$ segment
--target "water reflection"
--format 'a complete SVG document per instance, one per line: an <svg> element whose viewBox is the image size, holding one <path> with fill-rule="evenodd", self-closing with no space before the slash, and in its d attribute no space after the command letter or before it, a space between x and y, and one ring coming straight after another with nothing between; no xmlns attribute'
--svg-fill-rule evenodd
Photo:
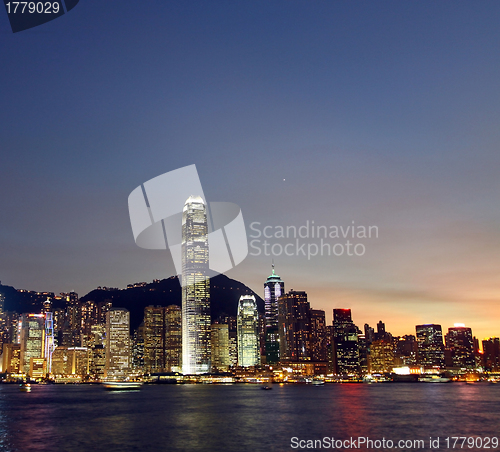
<svg viewBox="0 0 500 452"><path fill-rule="evenodd" d="M291 438L320 439L326 436L341 439L362 436L378 439L426 439L430 436L497 435L499 425L497 407L500 400L500 387L492 385L467 386L458 384L438 385L413 384L333 385L318 387L307 385L274 386L273 391L262 391L256 385L183 385L145 386L141 391L118 393L108 392L97 386L78 385L35 386L30 393L21 393L15 385L0 385L0 450L10 452L70 450L74 452L143 451L155 450L164 451L289 451Z"/></svg>

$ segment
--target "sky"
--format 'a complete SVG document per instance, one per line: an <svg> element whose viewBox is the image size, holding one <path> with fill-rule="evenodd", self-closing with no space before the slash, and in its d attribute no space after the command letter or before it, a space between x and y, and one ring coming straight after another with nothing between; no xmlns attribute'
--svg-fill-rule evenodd
<svg viewBox="0 0 500 452"><path fill-rule="evenodd" d="M83 295L98 286L124 287L130 283L168 277L174 269L166 251L141 249L134 243L127 205L128 195L139 185L163 173L195 163L208 201L234 202L241 207L250 243L264 227L312 225L334 226L377 226L378 237L351 239L365 247L362 256L263 255L262 242L254 242L245 261L226 273L261 294L273 260L286 289L305 290L312 307L325 310L330 322L333 308L351 308L355 324L383 322L392 334L413 334L417 323L440 323L444 330L458 322L467 324L480 339L500 335L500 214L499 209L500 119L500 6L499 2L299 1L114 1L82 0L71 12L39 27L13 34L6 15L0 12L0 214L0 281L13 287L58 293L73 290ZM271 237L268 243L295 243L295 239ZM327 238L329 245L345 244L345 238ZM309 237L300 243L320 243Z"/></svg>

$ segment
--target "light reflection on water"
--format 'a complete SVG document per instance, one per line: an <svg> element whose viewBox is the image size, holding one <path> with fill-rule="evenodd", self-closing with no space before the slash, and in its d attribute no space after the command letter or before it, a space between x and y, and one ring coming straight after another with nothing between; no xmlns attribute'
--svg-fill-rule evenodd
<svg viewBox="0 0 500 452"><path fill-rule="evenodd" d="M317 387L307 385L273 386L273 391L262 391L256 385L184 385L144 386L140 392L107 392L98 386L76 385L34 386L30 393L20 392L17 385L0 385L0 450L8 452L43 451L101 452L116 451L291 451L290 438L320 439L326 436L341 439L362 436L378 439L426 439L430 436L494 436L500 434L500 385L430 384L411 384L329 385Z"/></svg>

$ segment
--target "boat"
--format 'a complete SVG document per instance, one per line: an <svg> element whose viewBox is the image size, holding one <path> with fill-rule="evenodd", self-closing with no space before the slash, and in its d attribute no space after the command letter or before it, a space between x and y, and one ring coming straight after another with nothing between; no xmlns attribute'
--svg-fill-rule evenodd
<svg viewBox="0 0 500 452"><path fill-rule="evenodd" d="M31 384L29 383L24 383L20 384L20 390L24 392L30 392L31 390Z"/></svg>
<svg viewBox="0 0 500 452"><path fill-rule="evenodd" d="M434 376L420 377L418 381L420 382L429 383L447 383L451 382L451 379L449 378L436 375L432 375Z"/></svg>
<svg viewBox="0 0 500 452"><path fill-rule="evenodd" d="M325 385L325 381L324 379L316 378L312 380L312 385L315 386L320 386Z"/></svg>
<svg viewBox="0 0 500 452"><path fill-rule="evenodd" d="M139 381L103 381L102 384L105 389L110 390L140 390L143 384L143 382Z"/></svg>
<svg viewBox="0 0 500 452"><path fill-rule="evenodd" d="M261 389L264 390L272 390L272 387L268 386L262 386Z"/></svg>

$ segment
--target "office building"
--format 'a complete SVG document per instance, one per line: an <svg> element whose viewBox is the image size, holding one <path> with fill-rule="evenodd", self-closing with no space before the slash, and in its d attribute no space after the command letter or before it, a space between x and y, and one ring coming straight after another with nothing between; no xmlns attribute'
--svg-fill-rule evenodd
<svg viewBox="0 0 500 452"><path fill-rule="evenodd" d="M484 370L490 372L496 372L500 371L500 338L495 337L495 338L486 339L482 341L483 355L483 362Z"/></svg>
<svg viewBox="0 0 500 452"><path fill-rule="evenodd" d="M266 338L265 342L266 354L266 364L274 364L280 361L279 331L278 322L278 300L281 295L285 293L284 283L281 279L275 272L274 263L272 266L272 273L267 279L264 285L265 317L266 319Z"/></svg>
<svg viewBox="0 0 500 452"><path fill-rule="evenodd" d="M151 373L164 372L166 367L165 358L165 308L160 306L149 306L144 309L144 371L147 373Z"/></svg>
<svg viewBox="0 0 500 452"><path fill-rule="evenodd" d="M45 314L24 314L21 316L20 343L21 369L23 373L28 374L30 373L31 360L36 359L45 358L45 336L46 332L45 325Z"/></svg>
<svg viewBox="0 0 500 452"><path fill-rule="evenodd" d="M327 349L326 315L324 310L310 309L310 318L311 324L310 333L311 355L312 361L326 362L328 360Z"/></svg>
<svg viewBox="0 0 500 452"><path fill-rule="evenodd" d="M237 317L238 356L238 366L243 367L259 366L260 351L259 353L259 318L256 301L254 295L242 295L239 300L238 306Z"/></svg>
<svg viewBox="0 0 500 452"><path fill-rule="evenodd" d="M369 352L368 365L370 373L389 373L393 371L394 363L394 351L392 342L384 339L379 339L372 342L369 347Z"/></svg>
<svg viewBox="0 0 500 452"><path fill-rule="evenodd" d="M310 335L310 305L308 301L306 292L292 290L278 298L278 316L280 347L280 361L303 361L311 359Z"/></svg>
<svg viewBox="0 0 500 452"><path fill-rule="evenodd" d="M418 364L424 367L444 367L445 363L443 338L441 325L433 324L416 325L416 332L418 355Z"/></svg>
<svg viewBox="0 0 500 452"><path fill-rule="evenodd" d="M455 326L448 329L448 332L445 336L445 342L446 348L449 352L451 360L451 366L454 367L469 369L474 369L476 366L475 358L473 337L471 328L468 328L461 324L455 324Z"/></svg>
<svg viewBox="0 0 500 452"><path fill-rule="evenodd" d="M339 375L344 375L351 376L360 374L360 363L358 337L360 332L352 320L350 309L333 309L333 321L332 336L333 348L332 352L334 361L334 372Z"/></svg>
<svg viewBox="0 0 500 452"><path fill-rule="evenodd" d="M168 372L182 372L182 318L181 314L182 312L181 307L174 305L170 305L165 308L165 370Z"/></svg>
<svg viewBox="0 0 500 452"><path fill-rule="evenodd" d="M224 372L228 370L231 364L229 353L229 328L228 324L218 323L213 323L211 326L211 347L212 359L211 357L212 369L215 372Z"/></svg>
<svg viewBox="0 0 500 452"><path fill-rule="evenodd" d="M191 196L185 203L182 216L182 348L182 366L184 374L199 374L209 372L211 367L210 327L211 323L210 312L210 285L208 276L209 266L208 226L205 205L201 197Z"/></svg>
<svg viewBox="0 0 500 452"><path fill-rule="evenodd" d="M105 378L109 380L121 380L127 377L130 371L131 364L130 335L130 315L129 311L123 308L111 308L106 315L106 353Z"/></svg>

